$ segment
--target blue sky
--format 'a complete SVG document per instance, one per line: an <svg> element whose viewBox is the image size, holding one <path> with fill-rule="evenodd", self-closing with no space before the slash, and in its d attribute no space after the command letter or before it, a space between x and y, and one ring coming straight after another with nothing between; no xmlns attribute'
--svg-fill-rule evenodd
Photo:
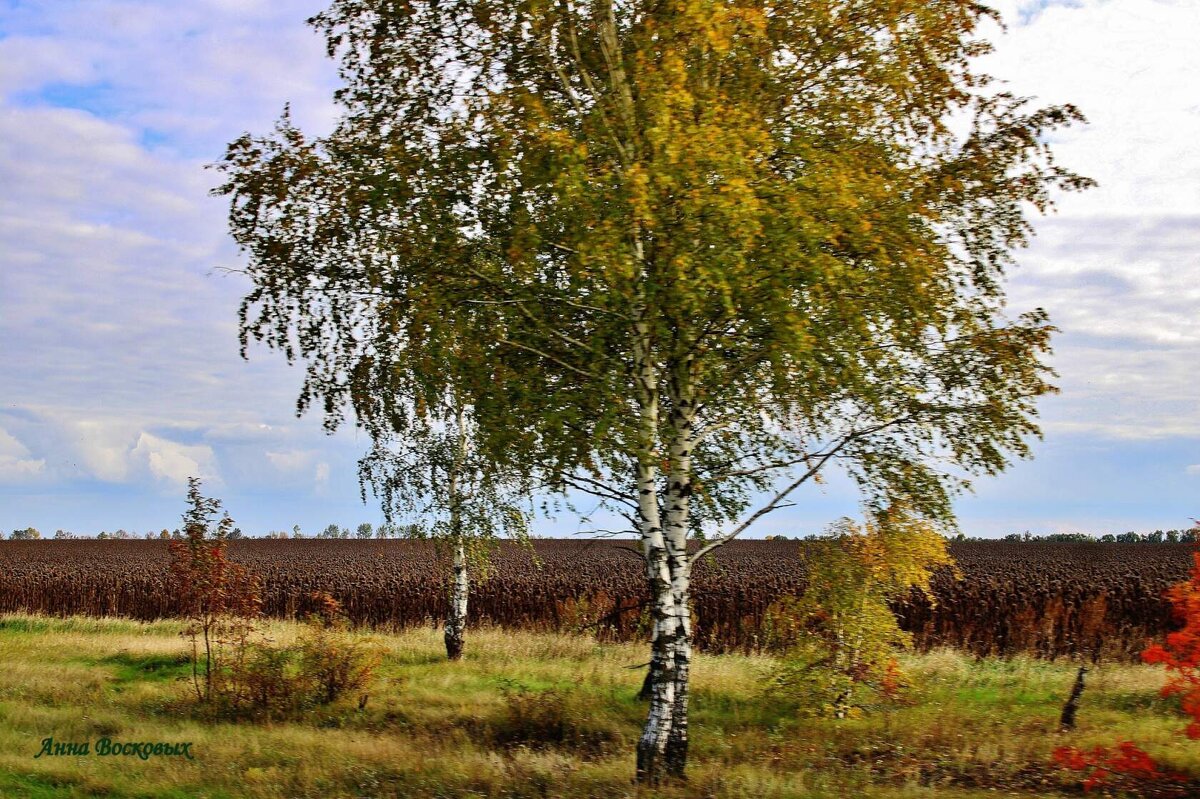
<svg viewBox="0 0 1200 799"><path fill-rule="evenodd" d="M302 23L322 2L216 0L175 3L132 0L0 2L0 532L31 525L43 531L149 530L178 525L186 476L198 473L248 532L380 521L378 506L360 501L355 464L366 443L352 428L327 437L316 418L294 417L300 375L277 355L260 349L246 363L237 356L235 312L246 284L219 269L239 266L239 256L225 233L223 202L206 195L217 177L204 169L242 131L265 132L287 101L303 128L319 133L332 126L335 74L319 39ZM1012 310L1044 305L1060 329L1054 359L1063 393L1041 403L1045 440L1035 445L1035 458L985 481L956 505L967 534L1181 528L1200 512L1200 186L1200 65L1193 52L1200 35L1200 10L1192 0L996 1L1008 27L988 31L997 48L984 67L1039 103L1074 102L1092 122L1056 137L1061 160L1102 185L1086 195L1065 197L1057 214L1037 221L1038 237L1009 279ZM857 507L854 491L837 479L797 496L797 506L769 517L753 534L814 532ZM582 528L573 516L537 522L542 534L569 535Z"/></svg>

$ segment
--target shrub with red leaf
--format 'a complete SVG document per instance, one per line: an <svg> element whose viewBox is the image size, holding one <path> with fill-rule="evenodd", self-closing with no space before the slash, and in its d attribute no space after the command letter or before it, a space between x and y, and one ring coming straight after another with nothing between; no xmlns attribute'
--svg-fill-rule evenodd
<svg viewBox="0 0 1200 799"><path fill-rule="evenodd" d="M1142 653L1143 662L1153 664L1161 664L1174 673L1162 690L1163 696L1180 696L1182 710L1192 719L1186 730L1189 738L1200 739L1200 551L1193 554L1194 564L1189 580L1174 586L1168 592L1176 619L1183 624L1181 629L1167 635L1164 644L1153 644Z"/></svg>
<svg viewBox="0 0 1200 799"><path fill-rule="evenodd" d="M1060 747L1053 752L1053 761L1062 767L1070 770L1087 772L1082 785L1086 792L1098 787L1109 787L1145 793L1149 784L1157 783L1166 790L1173 783L1183 783L1187 778L1183 775L1163 771L1150 755L1131 742L1123 741L1112 747L1098 746L1087 752L1074 747Z"/></svg>
<svg viewBox="0 0 1200 799"><path fill-rule="evenodd" d="M1161 664L1174 673L1162 690L1162 696L1180 696L1182 710L1193 719L1185 730L1189 738L1200 739L1200 550L1193 554L1193 566L1189 579L1171 588L1167 594L1177 621L1182 623L1181 629L1166 636L1165 644L1153 644L1143 651L1142 660L1149 664ZM1087 772L1082 786L1087 790L1097 787L1110 787L1134 792L1141 796L1195 796L1194 787L1185 775L1163 771L1151 756L1131 742L1123 741L1112 747L1097 746L1088 752L1072 747L1060 747L1053 752L1053 761L1065 769ZM1200 533L1200 521L1195 527Z"/></svg>

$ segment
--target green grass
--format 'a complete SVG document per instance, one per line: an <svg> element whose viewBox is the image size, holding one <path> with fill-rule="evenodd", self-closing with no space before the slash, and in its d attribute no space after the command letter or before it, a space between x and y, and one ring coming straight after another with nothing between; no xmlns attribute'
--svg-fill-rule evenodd
<svg viewBox="0 0 1200 799"><path fill-rule="evenodd" d="M903 702L843 721L808 717L763 690L775 661L764 656L699 656L693 670L692 744L688 784L639 793L632 784L633 749L646 708L636 697L646 653L640 645L599 645L586 638L484 629L471 632L466 660L451 665L442 658L440 633L426 629L376 636L387 653L363 711L352 701L288 723L211 722L192 709L184 642L179 623L0 616L0 797L240 798L461 797L874 797L890 799L929 797L1078 796L1077 779L1048 765L1050 753L1059 744L1086 747L1133 739L1173 769L1200 776L1200 745L1182 736L1183 720L1170 701L1158 698L1162 670L1140 665L1107 665L1090 673L1076 732L1061 736L1054 727L1074 676L1073 665L1024 659L978 661L948 650L904 659L911 686ZM47 736L59 741L191 741L194 760L172 757L35 756ZM298 626L272 621L267 633L280 643L295 639Z"/></svg>

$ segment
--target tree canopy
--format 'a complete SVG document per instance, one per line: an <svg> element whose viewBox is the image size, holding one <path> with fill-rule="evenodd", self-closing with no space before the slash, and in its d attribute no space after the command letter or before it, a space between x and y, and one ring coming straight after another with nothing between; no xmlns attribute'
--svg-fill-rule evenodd
<svg viewBox="0 0 1200 799"><path fill-rule="evenodd" d="M340 121L330 136L309 140L284 113L272 135L237 139L223 162L233 235L248 253L252 289L242 306L242 343L256 338L307 362L301 409L318 402L332 427L347 407L378 436L406 436L447 395L463 398L487 458L556 490L588 491L625 516L641 538L656 611L654 697L638 760L644 779L682 769L686 746L689 535L728 541L835 461L857 480L874 511L898 502L935 521L952 523L951 497L973 473L996 474L1037 432L1034 401L1052 389L1045 360L1052 328L1040 308L1013 315L1004 308L1003 271L1031 234L1028 213L1050 209L1053 191L1083 189L1090 182L1055 164L1045 135L1083 117L1071 106L1035 108L972 69L972 60L989 49L977 29L994 12L971 0L890 0L613 2L339 0L312 20L341 64Z"/></svg>

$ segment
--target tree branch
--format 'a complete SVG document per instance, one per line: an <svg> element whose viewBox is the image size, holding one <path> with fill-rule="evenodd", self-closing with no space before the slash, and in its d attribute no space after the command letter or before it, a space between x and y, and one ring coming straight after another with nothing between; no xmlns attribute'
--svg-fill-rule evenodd
<svg viewBox="0 0 1200 799"><path fill-rule="evenodd" d="M596 378L595 374L579 368L557 358L539 349L503 338L497 338L497 343L518 348L539 356L570 371L585 377L592 378Z"/></svg>
<svg viewBox="0 0 1200 799"><path fill-rule="evenodd" d="M782 507L784 501L792 492L819 472L827 462L854 440L879 432L903 421L909 417L905 415L867 429L848 433L833 447L816 458L816 463L811 465L802 475L776 494L774 498L755 512L731 532L709 542L691 557L695 560L733 539L761 517Z"/></svg>

